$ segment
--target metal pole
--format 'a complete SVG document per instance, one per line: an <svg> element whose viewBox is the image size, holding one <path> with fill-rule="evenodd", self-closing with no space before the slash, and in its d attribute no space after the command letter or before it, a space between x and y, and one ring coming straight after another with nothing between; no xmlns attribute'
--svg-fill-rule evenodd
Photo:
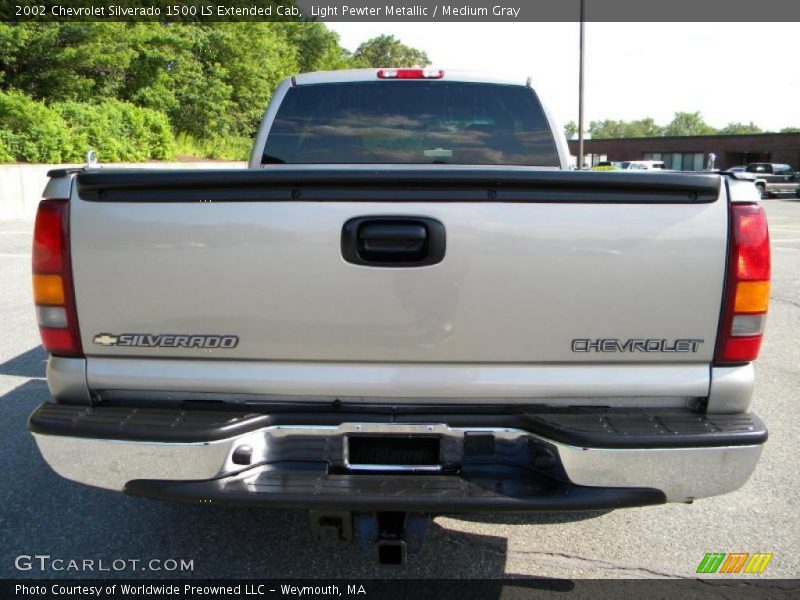
<svg viewBox="0 0 800 600"><path fill-rule="evenodd" d="M579 70L579 109L578 122L578 160L577 169L583 169L584 165L584 59L585 13L585 0L580 0L580 15Z"/></svg>

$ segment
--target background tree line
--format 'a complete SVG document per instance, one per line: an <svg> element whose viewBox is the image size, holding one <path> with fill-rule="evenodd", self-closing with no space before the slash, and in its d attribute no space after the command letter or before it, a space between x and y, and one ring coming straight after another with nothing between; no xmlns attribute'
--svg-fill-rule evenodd
<svg viewBox="0 0 800 600"><path fill-rule="evenodd" d="M102 161L170 159L176 155L236 159L247 158L257 126L275 88L281 80L298 72L364 67L429 65L425 52L406 46L390 35L369 39L352 54L340 46L338 35L321 23L272 22L260 23L163 24L159 23L48 23L0 24L0 162L80 162L89 147L97 149Z"/></svg>
<svg viewBox="0 0 800 600"><path fill-rule="evenodd" d="M651 117L630 121L608 119L599 121L591 121L587 130L592 139L628 138L645 137L674 136L727 135L757 134L766 132L752 122L746 123L732 122L721 128L717 129L705 122L700 112L676 112L672 121L664 126L658 125ZM578 127L574 121L569 121L564 128L567 139L571 139L578 133ZM780 133L800 132L800 127L788 127L781 129Z"/></svg>

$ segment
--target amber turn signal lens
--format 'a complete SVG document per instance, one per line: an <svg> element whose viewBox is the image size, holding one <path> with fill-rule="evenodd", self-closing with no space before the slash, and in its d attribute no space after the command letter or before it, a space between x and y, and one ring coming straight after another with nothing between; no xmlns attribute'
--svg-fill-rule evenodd
<svg viewBox="0 0 800 600"><path fill-rule="evenodd" d="M741 281L737 284L734 308L735 313L761 313L767 311L769 298L770 286L770 281Z"/></svg>
<svg viewBox="0 0 800 600"><path fill-rule="evenodd" d="M33 281L34 302L38 305L64 305L64 292L62 279L60 275L46 274L33 274Z"/></svg>

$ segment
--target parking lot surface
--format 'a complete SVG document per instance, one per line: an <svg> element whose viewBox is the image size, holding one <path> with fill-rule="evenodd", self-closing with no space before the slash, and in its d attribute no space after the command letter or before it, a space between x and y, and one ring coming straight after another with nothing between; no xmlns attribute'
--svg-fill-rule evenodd
<svg viewBox="0 0 800 600"><path fill-rule="evenodd" d="M0 305L3 309L0 342L0 482L0 577L167 576L204 577L423 577L470 578L520 575L559 578L610 577L691 577L706 552L770 552L775 555L762 577L796 577L800 571L800 520L796 517L800 495L800 435L796 434L800 416L800 222L800 199L768 199L766 203L773 243L773 291L765 341L757 368L757 383L753 407L768 424L771 436L752 480L736 493L687 505L669 505L604 513L436 517L421 554L412 557L406 569L387 569L372 564L354 546L322 547L309 543L304 513L163 503L90 488L61 479L42 461L26 428L27 414L49 397L44 374L45 354L39 344L30 291L30 222L0 222ZM47 554L54 558L103 560L107 564L116 559L192 559L192 572L94 572L19 570L14 565L17 555Z"/></svg>

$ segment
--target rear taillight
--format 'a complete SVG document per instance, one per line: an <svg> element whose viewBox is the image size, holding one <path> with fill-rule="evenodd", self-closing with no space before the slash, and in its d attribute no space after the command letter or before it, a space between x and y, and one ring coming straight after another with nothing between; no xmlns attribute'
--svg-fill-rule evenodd
<svg viewBox="0 0 800 600"><path fill-rule="evenodd" d="M74 296L69 249L68 200L44 200L39 203L35 224L32 253L33 291L41 339L45 350L59 356L79 357L83 356L78 327Z"/></svg>
<svg viewBox="0 0 800 600"><path fill-rule="evenodd" d="M440 79L444 77L444 71L440 69L422 68L391 68L387 69L380 69L377 73L377 77L383 79Z"/></svg>
<svg viewBox="0 0 800 600"><path fill-rule="evenodd" d="M726 285L721 323L716 350L715 363L722 364L749 362L757 358L762 340L768 305L770 286L770 251L767 221L763 208L757 204L731 204L730 242Z"/></svg>

